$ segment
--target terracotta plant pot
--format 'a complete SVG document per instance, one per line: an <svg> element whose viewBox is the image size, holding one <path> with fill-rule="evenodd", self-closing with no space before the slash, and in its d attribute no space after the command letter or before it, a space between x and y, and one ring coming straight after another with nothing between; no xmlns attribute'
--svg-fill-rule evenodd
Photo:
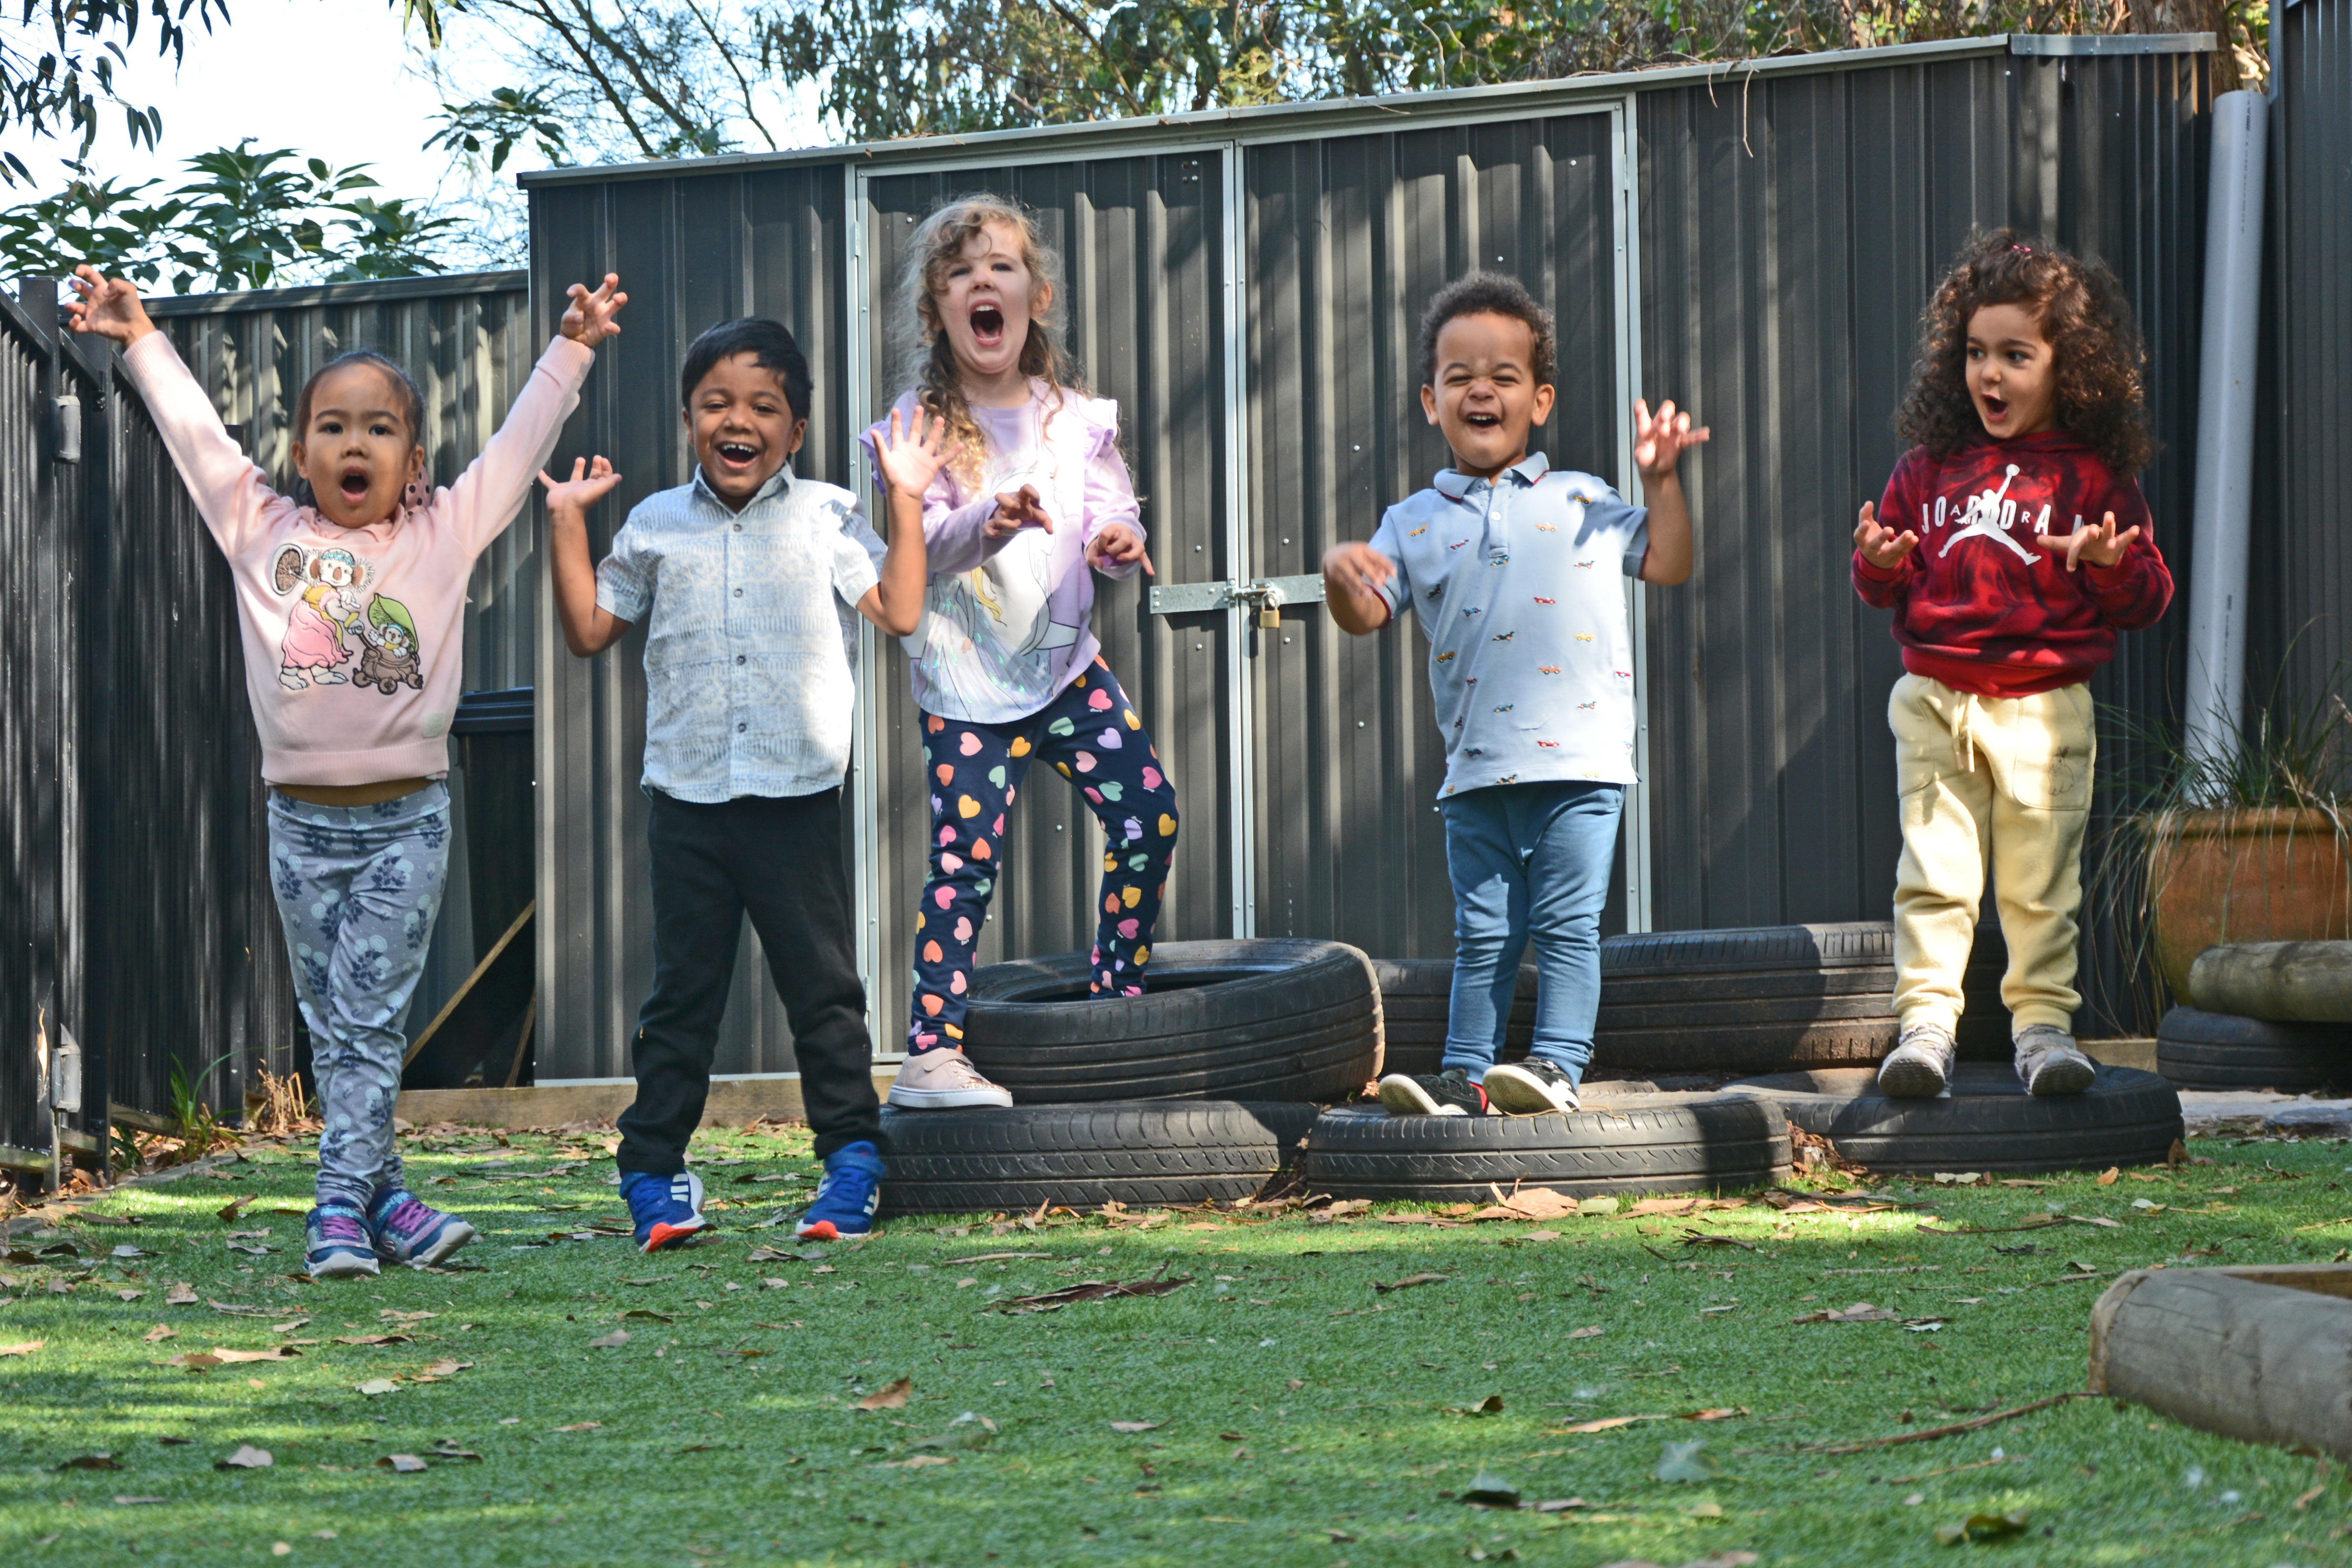
<svg viewBox="0 0 2352 1568"><path fill-rule="evenodd" d="M2189 970L2200 953L2214 943L2344 939L2352 935L2352 860L2328 814L2316 810L2273 808L2183 813L2156 818L2149 825L2149 889L2157 963L2175 1003L2189 1005Z"/></svg>

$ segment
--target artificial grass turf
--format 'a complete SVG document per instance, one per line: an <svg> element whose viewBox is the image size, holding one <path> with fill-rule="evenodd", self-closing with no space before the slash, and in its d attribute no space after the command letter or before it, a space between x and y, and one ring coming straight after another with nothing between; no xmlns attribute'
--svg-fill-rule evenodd
<svg viewBox="0 0 2352 1568"><path fill-rule="evenodd" d="M804 1131L706 1132L696 1145L724 1228L706 1245L646 1258L620 1237L545 1243L549 1232L622 1214L602 1157L551 1180L510 1178L565 1163L544 1137L408 1139L410 1180L486 1233L459 1260L479 1270L313 1284L293 1281L309 1180L298 1151L255 1145L245 1163L111 1195L92 1209L140 1216L137 1227L66 1223L81 1264L6 1264L0 1343L44 1342L0 1363L0 1562L247 1563L273 1554L316 1563L1310 1563L1324 1568L1486 1560L1584 1565L1752 1552L1764 1565L1941 1563L1935 1526L2022 1508L2029 1534L1989 1550L2037 1564L2346 1563L2348 1488L2314 1459L2200 1434L2141 1409L2087 1398L1961 1436L1831 1458L1801 1449L1944 1423L2083 1386L2089 1306L2117 1270L2218 1247L2210 1261L2324 1259L2352 1237L2352 1152L2330 1142L2192 1145L2215 1162L2100 1186L2088 1175L1979 1190L1895 1184L1926 1207L1865 1215L1781 1215L1759 1205L1700 1215L1428 1226L1358 1215L1329 1223L1177 1215L1142 1229L1058 1218L1039 1231L918 1218L817 1259L748 1261L757 1246L798 1249L788 1228L751 1229L793 1186L742 1178L814 1170ZM1013 1315L992 1304L1089 1279L1138 1279L1163 1269L1193 1282L1170 1294ZM156 1363L177 1352L303 1341L300 1359L194 1372ZM1534 1500L1585 1499L1565 1512L1488 1511L1455 1500L1485 1468ZM1717 1479L1671 1485L1654 1475L1664 1445L1704 1438ZM1790 1321L1862 1299L1945 1327ZM1566 1423L1713 1407L1747 1414L1570 1435ZM2052 1207L2121 1222L1937 1237L1921 1225L2024 1226ZM259 1316L163 1304L173 1282ZM903 1409L850 1408L901 1375L914 1380ZM270 1469L215 1470L241 1443L270 1450ZM377 1468L392 1453L425 1456L423 1474ZM331 1342L391 1331L415 1338L379 1347ZM436 1382L411 1381L439 1360L468 1363ZM57 1468L104 1451L121 1470ZM1374 1288L1420 1272L1444 1279L1384 1293ZM244 1193L257 1200L231 1223L215 1211ZM1694 1230L1753 1245L1685 1244ZM479 1461L433 1456L446 1439Z"/></svg>

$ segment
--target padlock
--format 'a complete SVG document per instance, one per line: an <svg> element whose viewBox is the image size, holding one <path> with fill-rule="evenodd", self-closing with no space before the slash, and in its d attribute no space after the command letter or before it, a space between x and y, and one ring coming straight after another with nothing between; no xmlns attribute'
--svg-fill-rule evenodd
<svg viewBox="0 0 2352 1568"><path fill-rule="evenodd" d="M1269 605L1260 609L1258 619L1259 626L1263 629L1278 629L1282 621L1281 612L1279 606Z"/></svg>

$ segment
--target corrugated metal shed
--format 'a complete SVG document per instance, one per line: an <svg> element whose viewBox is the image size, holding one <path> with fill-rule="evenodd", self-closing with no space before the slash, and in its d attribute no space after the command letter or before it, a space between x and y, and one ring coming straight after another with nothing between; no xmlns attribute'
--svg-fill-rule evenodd
<svg viewBox="0 0 2352 1568"><path fill-rule="evenodd" d="M2253 698L2266 700L2269 676L2284 671L2281 696L2298 708L2340 688L2352 639L2352 539L2346 498L2352 493L2352 455L2344 436L2352 426L2352 0L2299 0L2273 11L2274 75L2268 156L2265 381L2271 389L2257 476L2276 487L2256 503L2252 535L2250 674L2262 682Z"/></svg>
<svg viewBox="0 0 2352 1568"><path fill-rule="evenodd" d="M1715 426L1716 443L1687 468L1701 532L1701 575L1685 589L1642 593L1651 781L1630 812L1622 921L1634 927L1871 918L1887 908L1896 845L1883 705L1895 650L1843 583L1851 517L1897 455L1885 424L1907 368L1916 305L1969 223L2023 222L2106 255L2126 275L2158 353L2157 422L2170 456L2149 483L2173 560L2186 562L2186 528L2164 509L2186 491L2201 195L2206 35L2173 38L1976 40L1606 78L781 154L532 174L534 297L543 330L566 282L615 268L642 301L673 300L599 372L562 456L603 450L630 477L622 507L688 474L669 378L692 330L744 310L781 315L810 342L822 398L803 471L862 482L848 443L899 384L882 352L898 235L948 191L991 185L1034 205L1070 264L1074 344L1097 388L1118 398L1159 565L1160 609L1130 586L1105 592L1097 627L1170 758L1187 818L1164 935L1290 931L1341 937L1386 956L1450 952L1451 909L1432 797L1437 755L1412 633L1350 646L1305 606L1266 630L1234 592L1310 572L1329 541L1361 537L1443 458L1412 408L1411 331L1429 291L1475 264L1517 271L1553 303L1565 337L1563 402L1545 441L1554 459L1622 479L1630 395L1674 395ZM649 970L637 769L644 688L633 644L592 671L571 672L547 632L541 775L563 781L541 818L545 1077L617 1077ZM884 1050L900 1030L908 902L919 881L922 821L901 660L869 637L854 813L863 955ZM1081 946L1096 861L1062 791L1028 795L992 936L1005 955ZM746 968L720 1069L786 1070L779 1008ZM2162 634L2140 639L2101 688L2116 702L2158 712L2171 658Z"/></svg>

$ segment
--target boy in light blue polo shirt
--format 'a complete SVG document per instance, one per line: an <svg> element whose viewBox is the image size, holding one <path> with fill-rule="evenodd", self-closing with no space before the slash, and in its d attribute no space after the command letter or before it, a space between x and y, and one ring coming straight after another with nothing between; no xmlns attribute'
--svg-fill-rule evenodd
<svg viewBox="0 0 2352 1568"><path fill-rule="evenodd" d="M1329 614L1346 632L1365 636L1413 610L1430 643L1430 680L1448 763L1440 801L1456 907L1456 952L1446 1047L1439 1074L1383 1078L1380 1095L1391 1112L1448 1115L1568 1111L1591 1054L1600 989L1598 936L1625 786L1635 782L1633 655L1620 574L1665 586L1686 581L1693 563L1689 516L1676 470L1681 451L1709 437L1666 401L1654 416L1636 401L1634 454L1651 505L1633 508L1594 476L1552 469L1528 438L1553 406L1555 340L1551 318L1515 279L1474 272L1438 292L1420 331L1423 414L1444 432L1455 460L1425 489L1388 510L1370 542L1338 544L1323 559ZM1526 1063L1496 1065L1523 948L1533 939L1541 983L1531 1054Z"/></svg>

